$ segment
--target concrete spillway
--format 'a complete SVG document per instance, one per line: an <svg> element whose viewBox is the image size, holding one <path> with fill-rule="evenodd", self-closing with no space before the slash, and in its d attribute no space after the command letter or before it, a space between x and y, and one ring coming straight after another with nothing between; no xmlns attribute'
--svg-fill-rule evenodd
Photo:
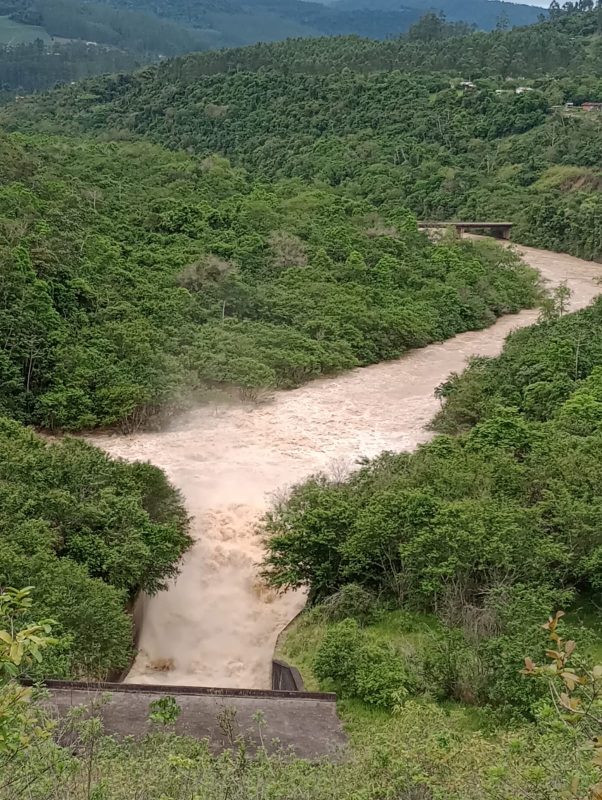
<svg viewBox="0 0 602 800"><path fill-rule="evenodd" d="M178 734L207 740L214 753L242 742L253 750L264 746L270 753L280 749L293 751L296 756L308 759L327 757L336 759L342 756L346 740L336 712L335 695L326 693L284 692L252 690L205 689L197 687L169 687L126 684L86 684L71 682L50 681L46 684L50 694L46 704L54 715L64 718L73 707L86 706L103 719L105 732L119 738L144 735L155 727L149 720L150 703L167 694L176 699L181 711L174 728Z"/></svg>

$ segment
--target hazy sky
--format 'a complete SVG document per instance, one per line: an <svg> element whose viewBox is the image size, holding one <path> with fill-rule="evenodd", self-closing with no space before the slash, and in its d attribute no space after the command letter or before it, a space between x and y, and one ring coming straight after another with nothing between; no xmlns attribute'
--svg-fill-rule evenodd
<svg viewBox="0 0 602 800"><path fill-rule="evenodd" d="M515 2L520 2L520 3L548 8L551 0L512 0Z"/></svg>

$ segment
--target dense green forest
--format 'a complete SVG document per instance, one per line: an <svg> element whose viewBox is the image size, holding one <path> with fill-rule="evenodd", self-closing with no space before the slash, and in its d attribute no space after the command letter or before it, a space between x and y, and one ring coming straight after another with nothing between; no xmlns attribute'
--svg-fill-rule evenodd
<svg viewBox="0 0 602 800"><path fill-rule="evenodd" d="M556 20L523 30L447 38L445 49L432 41L372 43L354 39L299 41L222 54L190 55L131 75L96 79L15 104L0 116L7 127L129 138L146 137L175 149L186 149L200 156L220 153L267 179L297 178L329 185L342 195L372 202L385 216L401 202L420 218L509 218L516 223L515 238L525 243L563 250L588 258L598 258L602 252L600 192L602 153L602 118L599 113L567 112L563 104L602 100L602 40L598 33L601 9L581 14L563 14ZM413 60L431 54L459 51L488 63L489 78L476 79L476 88L461 88L461 71L454 78L445 72L407 73ZM509 75L542 73L554 68L563 73L532 79L526 91L515 93L521 82L508 80Z"/></svg>
<svg viewBox="0 0 602 800"><path fill-rule="evenodd" d="M28 673L33 676L82 677L105 677L128 666L132 655L132 622L124 607L140 589L154 594L176 571L177 560L189 544L186 516L178 496L159 469L149 464L129 464L112 461L98 449L82 441L67 438L50 444L15 422L0 417L0 495L1 501L0 586L33 586L31 615L55 620L55 633L61 640L43 666Z"/></svg>
<svg viewBox="0 0 602 800"><path fill-rule="evenodd" d="M196 76L238 70L255 72L263 68L289 73L294 72L327 74L347 68L355 72L365 72L397 70L428 73L438 71L471 77L514 76L563 75L567 73L583 77L601 74L599 36L602 30L602 8L584 12L566 11L554 15L552 19L532 26L508 30L501 28L488 33L468 30L465 24L450 22L436 13L426 13L412 26L407 35L382 41L356 36L292 40L197 54L164 66L161 73L179 79L183 71L191 80ZM445 39L445 48L437 43Z"/></svg>
<svg viewBox="0 0 602 800"><path fill-rule="evenodd" d="M409 30L427 9L416 0L416 7L359 8L300 1L248 0L241 2L217 0L193 4L176 0L119 0L92 2L85 0L0 0L0 81L5 91L19 93L50 88L58 81L74 81L93 74L131 69L138 63L148 63L167 56L213 48L237 46L292 38L355 34L376 39L385 39ZM534 7L492 0L465 0L459 7L443 0L445 11L460 31L474 27L489 29L502 25L526 25L535 22L539 13ZM37 48L24 53L19 45L35 43ZM17 65L12 52L16 47L21 50Z"/></svg>
<svg viewBox="0 0 602 800"><path fill-rule="evenodd" d="M132 430L157 413L178 407L206 385L237 385L247 390L294 386L319 375L398 356L407 349L490 324L497 315L535 304L538 279L513 254L480 244L431 244L402 207L385 219L378 216L369 202L347 198L326 187L307 186L294 180L262 185L220 159L198 159L147 145L3 137L2 147L0 204L2 277L0 410L10 416L51 429L73 429L120 424Z"/></svg>

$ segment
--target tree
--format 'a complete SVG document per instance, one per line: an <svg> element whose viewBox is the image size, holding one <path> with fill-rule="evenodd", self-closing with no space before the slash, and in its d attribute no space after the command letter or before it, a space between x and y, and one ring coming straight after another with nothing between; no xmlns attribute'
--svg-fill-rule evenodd
<svg viewBox="0 0 602 800"><path fill-rule="evenodd" d="M562 11L558 0L552 0L549 7L549 14L552 19L555 19L562 15Z"/></svg>
<svg viewBox="0 0 602 800"><path fill-rule="evenodd" d="M544 299L541 305L540 321L548 321L560 318L566 313L569 307L569 302L572 295L572 291L568 286L566 281L562 281L553 291L552 294Z"/></svg>
<svg viewBox="0 0 602 800"><path fill-rule="evenodd" d="M0 766L18 758L25 758L28 749L32 744L47 737L49 733L48 725L39 728L39 717L30 706L32 689L18 685L18 675L33 662L41 662L43 650L57 642L51 637L52 621L47 619L34 622L26 621L31 609L31 587L19 590L10 588L0 594ZM5 773L3 769L0 781L0 790Z"/></svg>
<svg viewBox="0 0 602 800"><path fill-rule="evenodd" d="M436 12L432 11L425 14L419 20L411 26L408 32L408 39L429 42L443 38L446 25L446 18L443 12Z"/></svg>
<svg viewBox="0 0 602 800"><path fill-rule="evenodd" d="M559 611L543 625L552 644L546 654L550 662L544 665L537 665L530 656L525 658L524 675L537 678L546 682L556 714L565 726L578 730L590 741L594 754L592 762L597 771L599 780L589 788L589 796L594 800L602 799L602 665L598 664L592 665L578 654L575 640L566 640L559 634L559 623L564 615L564 611Z"/></svg>

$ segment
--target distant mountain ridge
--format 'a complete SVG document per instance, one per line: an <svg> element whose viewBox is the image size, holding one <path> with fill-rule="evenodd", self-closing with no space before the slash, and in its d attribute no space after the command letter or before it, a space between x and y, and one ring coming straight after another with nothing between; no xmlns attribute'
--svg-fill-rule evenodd
<svg viewBox="0 0 602 800"><path fill-rule="evenodd" d="M343 0L330 4L297 0L205 0L197 4L186 0L109 0L113 5L138 10L150 10L158 16L180 21L196 27L220 30L225 45L251 43L303 35L335 35L354 34L381 39L404 32L425 13L430 11L443 12L450 21L463 21L482 29L493 29L501 18L509 27L536 23L543 10L529 5L493 0L404 0ZM242 17L251 23L248 29L235 29ZM261 19L266 25L265 29L257 30L254 19ZM282 30L280 35L274 36L274 25ZM296 26L303 26L305 33L300 33Z"/></svg>
<svg viewBox="0 0 602 800"><path fill-rule="evenodd" d="M0 0L0 16L45 30L52 37L76 39L110 45L132 52L167 56L204 49L235 46L293 38L353 34L376 39L384 39L403 33L425 13L433 10L444 13L450 21L462 21L481 29L493 29L500 20L509 26L535 23L542 12L539 8L495 0L406 0L402 3L392 0L342 0L330 5L299 0L213 0L102 0L94 2L83 0Z"/></svg>
<svg viewBox="0 0 602 800"><path fill-rule="evenodd" d="M75 81L100 73L126 71L168 57L189 53L289 40L317 39L326 36L357 36L371 40L393 39L422 23L425 12L435 26L441 25L439 14L445 14L457 35L478 28L487 29L534 23L541 14L541 9L497 0L438 0L435 11L429 10L428 0L403 0L403 4L389 0L373 0L381 5L369 9L364 7L370 0L340 0L334 4L293 0L121 0L0 0L0 102L15 96Z"/></svg>
<svg viewBox="0 0 602 800"><path fill-rule="evenodd" d="M525 4L515 3L504 0L478 0L404 0L403 4L422 14L433 11L442 12L449 21L462 21L475 24L479 28L487 30L495 28L498 23L505 18L506 24L510 27L532 24L538 20L542 13L547 14L545 9ZM332 5L333 9L348 10L364 8L370 5L372 13L393 12L401 6L400 0L336 0Z"/></svg>

